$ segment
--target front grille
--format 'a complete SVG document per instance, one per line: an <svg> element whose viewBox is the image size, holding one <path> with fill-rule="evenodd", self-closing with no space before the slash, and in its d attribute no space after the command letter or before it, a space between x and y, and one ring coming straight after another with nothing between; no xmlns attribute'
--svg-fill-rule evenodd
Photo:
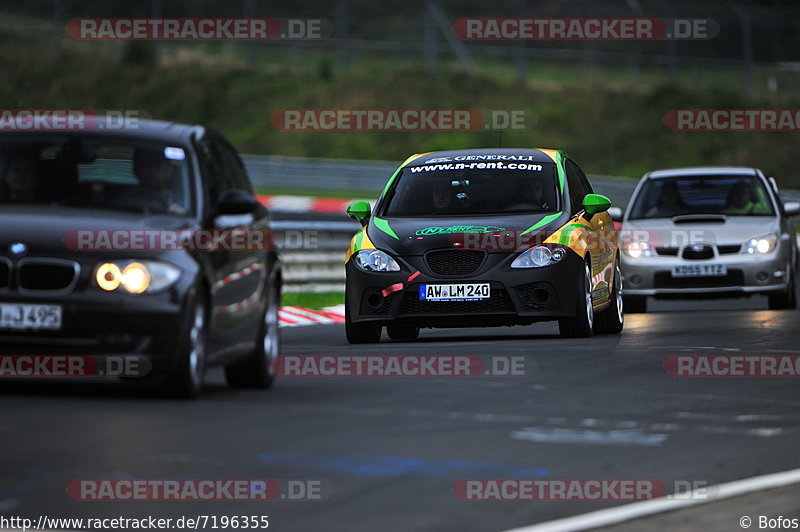
<svg viewBox="0 0 800 532"><path fill-rule="evenodd" d="M77 263L72 261L49 259L24 259L18 263L18 283L20 289L28 291L65 291L71 289L77 280L78 270Z"/></svg>
<svg viewBox="0 0 800 532"><path fill-rule="evenodd" d="M656 247L655 250L658 255L669 256L677 256L679 249L676 247Z"/></svg>
<svg viewBox="0 0 800 532"><path fill-rule="evenodd" d="M714 251L712 246L704 244L700 245L689 245L683 249L683 258L686 260L704 260L714 258Z"/></svg>
<svg viewBox="0 0 800 532"><path fill-rule="evenodd" d="M431 272L437 275L452 276L456 276L471 275L478 271L485 259L486 255L486 251L458 250L441 250L439 251L432 251L426 254L425 259L427 265Z"/></svg>
<svg viewBox="0 0 800 532"><path fill-rule="evenodd" d="M656 289L663 288L710 288L733 287L739 287L744 285L744 275L742 270L734 269L728 271L725 276L705 277L693 277L673 278L670 271L664 271L656 272L654 276L654 286Z"/></svg>
<svg viewBox="0 0 800 532"><path fill-rule="evenodd" d="M1 256L0 259L0 289L9 287L10 282L10 263L5 261Z"/></svg>
<svg viewBox="0 0 800 532"><path fill-rule="evenodd" d="M492 284L490 291L490 298L481 300L469 301L425 301L419 299L419 285L411 285L406 291L397 316L406 315L433 314L453 315L462 314L496 314L517 313L506 291L498 285Z"/></svg>
<svg viewBox="0 0 800 532"><path fill-rule="evenodd" d="M515 288L524 305L529 309L538 310L556 310L560 309L560 305L557 293L552 285L546 282L535 282L524 285Z"/></svg>
<svg viewBox="0 0 800 532"><path fill-rule="evenodd" d="M732 254L739 253L741 249L741 244L734 244L732 245L718 245L717 247L719 255L726 254Z"/></svg>

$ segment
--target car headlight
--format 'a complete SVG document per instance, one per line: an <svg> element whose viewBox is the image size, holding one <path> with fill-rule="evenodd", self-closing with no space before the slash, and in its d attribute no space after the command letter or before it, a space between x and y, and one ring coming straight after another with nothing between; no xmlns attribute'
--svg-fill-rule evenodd
<svg viewBox="0 0 800 532"><path fill-rule="evenodd" d="M652 251L648 242L631 242L626 245L622 247L623 252L629 256L636 259L644 257L648 257L652 256Z"/></svg>
<svg viewBox="0 0 800 532"><path fill-rule="evenodd" d="M174 284L180 278L180 270L174 266L162 262L146 260L127 260L102 263L97 268L95 272L95 281L102 290L111 292L121 287L130 294L154 293L165 290Z"/></svg>
<svg viewBox="0 0 800 532"><path fill-rule="evenodd" d="M741 253L751 255L765 254L770 252L775 249L778 241L778 235L773 233L766 235L751 239L744 243Z"/></svg>
<svg viewBox="0 0 800 532"><path fill-rule="evenodd" d="M398 263L388 254L380 250L374 249L362 250L357 252L354 257L355 264L361 269L365 271L379 272L400 271Z"/></svg>
<svg viewBox="0 0 800 532"><path fill-rule="evenodd" d="M562 248L556 248L552 249L544 246L535 246L520 254L511 264L511 268L534 268L543 267L558 262L564 258L566 251Z"/></svg>

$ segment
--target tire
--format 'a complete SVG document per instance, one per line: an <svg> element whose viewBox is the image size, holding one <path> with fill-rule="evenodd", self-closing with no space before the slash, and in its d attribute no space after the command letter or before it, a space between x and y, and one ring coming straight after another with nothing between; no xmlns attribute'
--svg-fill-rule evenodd
<svg viewBox="0 0 800 532"><path fill-rule="evenodd" d="M768 296L768 308L771 310L783 310L794 309L797 307L797 303L795 287L795 275L793 271L790 271L789 284L786 291Z"/></svg>
<svg viewBox="0 0 800 532"><path fill-rule="evenodd" d="M619 334L622 330L624 326L624 312L623 289L621 282L620 263L618 256L615 261L613 287L610 296L611 302L607 309L602 312L596 317L594 325L594 332L598 334Z"/></svg>
<svg viewBox="0 0 800 532"><path fill-rule="evenodd" d="M201 394L206 365L206 359L208 344L208 317L207 298L204 291L198 289L189 308L184 334L178 357L177 369L167 374L166 383L166 389L169 394L176 397L188 399L197 399Z"/></svg>
<svg viewBox="0 0 800 532"><path fill-rule="evenodd" d="M348 307L346 304L345 309L345 329L347 341L351 344L379 343L381 337L382 327L378 325L366 324L358 324L351 321Z"/></svg>
<svg viewBox="0 0 800 532"><path fill-rule="evenodd" d="M576 311L575 316L567 318L559 318L558 323L561 336L568 338L591 337L593 333L594 314L592 306L593 302L591 292L591 269L588 260L584 263L584 271L581 279L578 280L579 285L577 290Z"/></svg>
<svg viewBox="0 0 800 532"><path fill-rule="evenodd" d="M636 313L647 313L647 296L624 296L623 299L624 308L625 312L629 314Z"/></svg>
<svg viewBox="0 0 800 532"><path fill-rule="evenodd" d="M420 328L413 325L389 325L386 329L389 337L394 340L411 340L415 339L419 336Z"/></svg>
<svg viewBox="0 0 800 532"><path fill-rule="evenodd" d="M275 368L274 363L280 355L280 330L279 325L280 287L273 284L269 289L266 308L260 321L255 351L245 359L225 367L225 378L229 386L235 388L255 388L266 389L271 387L275 379Z"/></svg>

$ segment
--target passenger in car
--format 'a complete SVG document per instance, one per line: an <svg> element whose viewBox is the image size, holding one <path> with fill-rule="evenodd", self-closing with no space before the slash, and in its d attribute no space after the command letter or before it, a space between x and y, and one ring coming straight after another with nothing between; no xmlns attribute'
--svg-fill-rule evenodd
<svg viewBox="0 0 800 532"><path fill-rule="evenodd" d="M39 188L41 180L37 170L37 158L35 154L27 152L17 152L12 155L9 161L3 181L3 190L0 190L0 199L12 202L33 202L37 200L37 192Z"/></svg>

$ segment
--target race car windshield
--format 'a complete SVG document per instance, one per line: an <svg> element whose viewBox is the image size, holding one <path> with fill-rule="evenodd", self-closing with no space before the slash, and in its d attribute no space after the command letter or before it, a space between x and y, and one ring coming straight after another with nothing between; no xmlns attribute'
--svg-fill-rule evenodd
<svg viewBox="0 0 800 532"><path fill-rule="evenodd" d="M433 216L462 216L558 212L558 199L554 164L519 164L527 169L516 169L428 170L433 165L410 167L402 171L389 191L383 209L383 215L392 217Z"/></svg>
<svg viewBox="0 0 800 532"><path fill-rule="evenodd" d="M769 216L775 213L762 181L753 176L684 176L675 178L653 179L648 180L640 191L628 219L670 218L688 214L722 214L730 216Z"/></svg>
<svg viewBox="0 0 800 532"><path fill-rule="evenodd" d="M185 150L181 147L107 137L95 138L21 135L17 137L4 138L0 145L0 207L11 204L61 206L138 212L142 214L162 214L185 215L191 212L190 172Z"/></svg>

